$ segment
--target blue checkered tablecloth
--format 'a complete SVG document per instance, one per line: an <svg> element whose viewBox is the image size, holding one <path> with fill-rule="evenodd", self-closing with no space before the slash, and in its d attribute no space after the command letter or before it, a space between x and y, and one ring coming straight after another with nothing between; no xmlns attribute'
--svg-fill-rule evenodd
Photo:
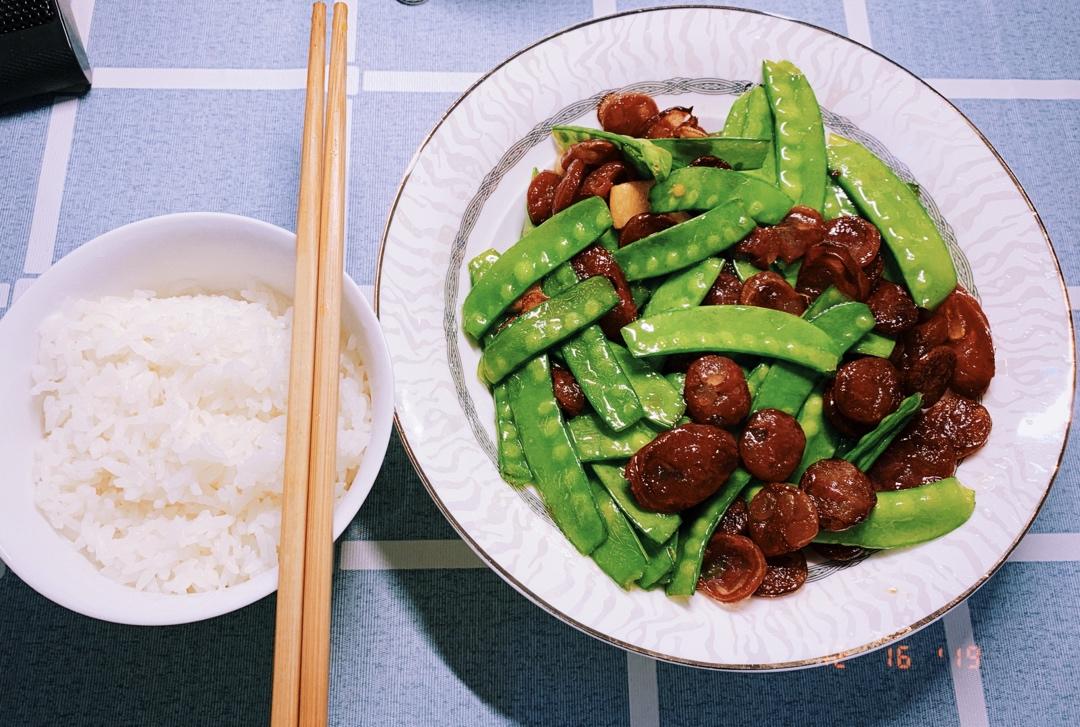
<svg viewBox="0 0 1080 727"><path fill-rule="evenodd" d="M1027 539L1008 564L966 603L899 645L834 666L774 675L713 673L657 663L590 639L531 605L471 555L431 502L395 437L371 497L343 537L334 587L331 722L336 725L714 725L718 724L1047 725L1080 725L1080 468L1080 432L1074 431L1054 489ZM0 315L48 266L86 240L129 221L174 211L221 209L293 228L309 6L307 0L74 1L74 8L96 75L90 94L0 118ZM928 80L952 99L992 141L1025 185L1055 241L1068 284L1080 287L1080 197L1075 179L1080 150L1080 4L1075 0L950 2L931 0L764 0L736 3L813 22L870 45ZM222 618L180 627L134 629L81 617L41 598L0 564L0 725L259 725L268 722L274 597ZM654 0L551 0L544 3L470 0L353 0L350 93L351 122L348 272L363 286L373 283L378 241L399 177L426 132L469 82L515 50L565 25L647 4Z"/></svg>

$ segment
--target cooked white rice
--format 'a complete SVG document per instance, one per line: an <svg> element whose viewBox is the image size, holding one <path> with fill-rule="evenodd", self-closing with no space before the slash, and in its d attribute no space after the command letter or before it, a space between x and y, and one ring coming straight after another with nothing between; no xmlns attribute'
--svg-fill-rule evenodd
<svg viewBox="0 0 1080 727"><path fill-rule="evenodd" d="M44 440L35 453L35 500L48 521L111 579L144 591L175 593L210 591L240 583L277 564L292 310L283 299L268 293L244 291L237 298L218 295L158 297L146 292L75 303L45 321L40 332L40 350L33 376L43 413ZM356 341L350 336L342 341L337 496L341 497L355 474L370 437L371 409L368 375L358 356Z"/></svg>

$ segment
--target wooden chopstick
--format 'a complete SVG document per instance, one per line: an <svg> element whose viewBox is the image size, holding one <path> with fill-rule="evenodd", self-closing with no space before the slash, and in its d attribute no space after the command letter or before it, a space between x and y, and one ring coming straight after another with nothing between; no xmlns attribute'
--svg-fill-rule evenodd
<svg viewBox="0 0 1080 727"><path fill-rule="evenodd" d="M304 559L314 378L319 240L322 209L322 176L326 23L326 5L318 1L312 9L297 221L296 262L281 526L279 553L279 586L277 595L271 713L271 727L294 727L298 724L301 663L301 638Z"/></svg>
<svg viewBox="0 0 1080 727"><path fill-rule="evenodd" d="M336 456L342 284L343 280L345 192L347 5L335 1L333 12L324 148L321 228L319 240L318 301L316 317L315 370L305 556L301 645L300 722L301 727L321 727L327 723L332 568L333 554L332 512L337 475Z"/></svg>

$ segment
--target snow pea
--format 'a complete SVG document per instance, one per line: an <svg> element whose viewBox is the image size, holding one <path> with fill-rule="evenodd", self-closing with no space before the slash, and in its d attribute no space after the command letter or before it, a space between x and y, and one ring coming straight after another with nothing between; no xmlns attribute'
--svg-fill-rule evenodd
<svg viewBox="0 0 1080 727"><path fill-rule="evenodd" d="M769 140L770 143L760 168L744 172L748 176L759 179L772 185L776 185L776 166L774 146L772 142L774 134L772 114L764 87L756 86L738 97L730 109L722 132L724 136L756 137Z"/></svg>
<svg viewBox="0 0 1080 727"><path fill-rule="evenodd" d="M868 470L920 409L922 396L919 392L905 398L896 409L881 420L874 429L862 436L859 441L842 457L864 472Z"/></svg>
<svg viewBox="0 0 1080 727"><path fill-rule="evenodd" d="M763 271L755 266L749 261L741 259L736 259L732 261L738 278L743 282L754 275Z"/></svg>
<svg viewBox="0 0 1080 727"><path fill-rule="evenodd" d="M815 317L829 308L842 303L849 302L851 299L841 292L834 286L830 286L817 297L804 314L804 317L811 318Z"/></svg>
<svg viewBox="0 0 1080 727"><path fill-rule="evenodd" d="M807 468L816 461L833 457L838 443L838 435L824 417L823 404L823 394L826 382L822 380L807 398L796 419L803 430L806 440L803 457L791 478L795 482L799 481Z"/></svg>
<svg viewBox="0 0 1080 727"><path fill-rule="evenodd" d="M646 540L642 543L649 557L648 565L638 582L639 586L644 589L650 589L663 583L673 567L677 556L678 540L678 531L668 541L660 546L655 546Z"/></svg>
<svg viewBox="0 0 1080 727"><path fill-rule="evenodd" d="M755 396L765 378L767 377L770 367L769 363L762 362L755 366L746 377L747 384L751 397Z"/></svg>
<svg viewBox="0 0 1080 727"><path fill-rule="evenodd" d="M622 334L633 356L695 352L743 353L784 360L803 365L821 373L830 373L835 370L841 354L831 336L806 320L788 313L760 306L706 306L654 315L635 321L622 328Z"/></svg>
<svg viewBox="0 0 1080 727"><path fill-rule="evenodd" d="M605 233L601 235L597 242L605 249L609 252L614 252L619 249L619 237L614 228L609 228Z"/></svg>
<svg viewBox="0 0 1080 727"><path fill-rule="evenodd" d="M672 156L670 152L656 145L650 140L634 138L597 129L565 125L557 125L552 128L552 133L560 153L573 144L591 139L600 139L608 141L615 145L623 155L640 174L660 180L665 179L672 169Z"/></svg>
<svg viewBox="0 0 1080 727"><path fill-rule="evenodd" d="M797 414L810 394L817 378L816 373L799 365L783 362L779 362L771 366L754 397L752 411L768 408L777 409L793 416ZM828 334L836 344L836 350L843 354L863 335L873 328L875 321L869 308L864 304L852 301L833 306L814 316L805 318L816 327Z"/></svg>
<svg viewBox="0 0 1080 727"><path fill-rule="evenodd" d="M755 223L738 202L732 201L716 207L696 217L627 245L613 254L628 280L637 280L666 274L686 267L714 255L735 244L754 229Z"/></svg>
<svg viewBox="0 0 1080 727"><path fill-rule="evenodd" d="M642 312L644 316L667 311L694 307L700 304L717 278L724 264L722 259L711 257L669 277L655 290Z"/></svg>
<svg viewBox="0 0 1080 727"><path fill-rule="evenodd" d="M566 262L559 266L543 279L541 286L543 292L549 297L553 297L558 295L572 287L579 282L577 275L570 263Z"/></svg>
<svg viewBox="0 0 1080 727"><path fill-rule="evenodd" d="M607 464L593 464L592 469L599 480L632 524L644 535L655 544L663 544L678 530L681 520L679 514L655 512L643 509L639 506L631 491L630 485L622 473L622 466Z"/></svg>
<svg viewBox="0 0 1080 727"><path fill-rule="evenodd" d="M679 419L685 411L685 403L681 390L676 388L647 362L637 359L621 346L611 343L610 347L636 393L645 412L645 418L656 425L669 428L677 425Z"/></svg>
<svg viewBox="0 0 1080 727"><path fill-rule="evenodd" d="M813 90L803 73L789 61L763 61L764 85L774 120L774 140L779 186L797 204L821 211L824 205L827 168L824 129L821 112Z"/></svg>
<svg viewBox="0 0 1080 727"><path fill-rule="evenodd" d="M607 531L607 538L591 552L591 556L598 566L622 588L627 589L643 575L648 562L648 555L632 528L607 491L594 481L590 480L589 485Z"/></svg>
<svg viewBox="0 0 1080 727"><path fill-rule="evenodd" d="M932 483L909 489L877 493L877 502L866 520L848 529L837 532L820 531L814 542L849 545L874 549L899 548L918 544L943 536L965 523L975 509L975 492L964 486L953 476Z"/></svg>
<svg viewBox="0 0 1080 727"><path fill-rule="evenodd" d="M610 227L612 222L606 203L599 197L590 197L551 217L504 252L469 292L462 306L463 325L467 333L477 339L496 322L498 316L532 284L583 249Z"/></svg>
<svg viewBox="0 0 1080 727"><path fill-rule="evenodd" d="M468 265L468 269L470 280L470 285L475 286L477 282L494 264L500 258L500 253L492 248L489 248L471 259Z"/></svg>
<svg viewBox="0 0 1080 727"><path fill-rule="evenodd" d="M546 356L537 356L509 378L509 401L519 432L526 459L535 476L534 482L555 523L580 553L589 554L607 538L605 523L598 509L588 477L574 453L553 393L549 362Z"/></svg>
<svg viewBox="0 0 1080 727"><path fill-rule="evenodd" d="M922 206L917 195L882 161L859 143L832 134L829 138L828 153L830 167L839 174L838 181L867 219L878 228L916 305L922 308L933 309L956 287L957 279L954 265L945 242L933 221Z"/></svg>
<svg viewBox="0 0 1080 727"><path fill-rule="evenodd" d="M514 486L523 486L533 481L533 474L526 460L509 400L508 382L504 381L494 387L493 392L496 413L497 461L500 474L505 481Z"/></svg>
<svg viewBox="0 0 1080 727"><path fill-rule="evenodd" d="M657 436L657 430L644 422L640 421L619 432L615 432L605 425L596 414L591 412L582 414L569 420L567 424L576 452L582 462L627 459Z"/></svg>
<svg viewBox="0 0 1080 727"><path fill-rule="evenodd" d="M668 596L692 596L696 590L705 549L722 517L730 505L751 480L750 474L741 468L737 468L724 485L711 498L694 510L690 520L686 521L680 532L678 553L670 581L665 589Z"/></svg>
<svg viewBox="0 0 1080 727"><path fill-rule="evenodd" d="M784 278L787 283L793 287L796 286L798 274L801 268L802 260L796 260L789 264L784 263L781 259L774 264L777 270Z"/></svg>
<svg viewBox="0 0 1080 727"><path fill-rule="evenodd" d="M841 216L857 216L858 212L854 205L843 189L836 181L829 177L827 183L824 206L822 213L825 220L831 220Z"/></svg>
<svg viewBox="0 0 1080 727"><path fill-rule="evenodd" d="M664 374L664 376L672 386L681 391L684 389L686 374L682 372L674 371Z"/></svg>
<svg viewBox="0 0 1080 727"><path fill-rule="evenodd" d="M762 224L775 224L781 221L793 205L791 198L771 184L735 171L708 167L686 167L672 172L668 178L652 187L650 191L650 204L652 211L660 213L687 210L706 210L731 200L737 200L755 221Z"/></svg>
<svg viewBox="0 0 1080 727"><path fill-rule="evenodd" d="M770 138L749 138L730 136L708 136L695 138L671 138L651 139L652 144L666 150L671 154L673 169L686 167L699 157L712 156L724 160L736 170L747 170L761 168L772 145Z"/></svg>
<svg viewBox="0 0 1080 727"><path fill-rule="evenodd" d="M563 344L561 351L564 360L579 384L586 398L605 423L615 431L621 431L640 419L644 414L642 407L634 391L610 349L606 338L599 326L593 325L586 328Z"/></svg>
<svg viewBox="0 0 1080 727"><path fill-rule="evenodd" d="M523 363L572 335L600 317L615 305L619 298L612 285L606 278L597 276L587 279L561 294L546 301L515 319L487 345L480 359L480 373L488 383L495 384Z"/></svg>
<svg viewBox="0 0 1080 727"><path fill-rule="evenodd" d="M867 333L852 347L851 351L856 354L875 356L881 358L889 358L892 354L896 344L896 341L871 331Z"/></svg>

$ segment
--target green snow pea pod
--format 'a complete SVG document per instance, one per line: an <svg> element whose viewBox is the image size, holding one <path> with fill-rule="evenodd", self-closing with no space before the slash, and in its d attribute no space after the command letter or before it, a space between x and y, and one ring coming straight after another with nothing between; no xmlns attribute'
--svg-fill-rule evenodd
<svg viewBox="0 0 1080 727"><path fill-rule="evenodd" d="M817 297L804 314L804 317L811 318L815 317L829 308L851 300L834 286L830 286Z"/></svg>
<svg viewBox="0 0 1080 727"><path fill-rule="evenodd" d="M675 371L663 375L675 389L683 391L685 383L686 373Z"/></svg>
<svg viewBox="0 0 1080 727"><path fill-rule="evenodd" d="M784 312L762 307L721 305L700 307L654 315L629 323L621 332L631 353L637 357L665 354L700 352L741 353L784 360L802 365L821 373L830 373L834 371L842 353L831 336L803 318Z"/></svg>
<svg viewBox="0 0 1080 727"><path fill-rule="evenodd" d="M758 268L749 261L741 259L734 259L733 264L737 276L741 282L745 282L749 278L756 274L764 271Z"/></svg>
<svg viewBox="0 0 1080 727"><path fill-rule="evenodd" d="M763 61L764 85L774 119L774 140L779 186L795 203L821 211L824 205L827 169L824 129L820 108L810 85L803 73L789 61Z"/></svg>
<svg viewBox="0 0 1080 727"><path fill-rule="evenodd" d="M628 280L636 280L663 275L686 267L720 252L737 243L754 229L755 224L739 203L733 201L714 208L698 216L627 245L614 253L614 257L624 272Z"/></svg>
<svg viewBox="0 0 1080 727"><path fill-rule="evenodd" d="M607 533L604 520L599 512L588 477L574 453L553 393L549 364L546 356L538 356L510 377L508 386L510 404L519 432L526 459L535 477L534 482L554 521L579 552L589 554L606 539Z"/></svg>
<svg viewBox="0 0 1080 727"><path fill-rule="evenodd" d="M920 409L922 396L919 392L905 398L895 410L882 419L874 429L862 436L856 444L842 456L850 462L863 472L868 470Z"/></svg>
<svg viewBox="0 0 1080 727"><path fill-rule="evenodd" d="M770 138L747 138L731 136L708 136L693 138L662 138L649 140L655 145L671 153L673 169L686 167L699 157L711 156L724 160L736 170L747 170L761 168L772 145Z"/></svg>
<svg viewBox="0 0 1080 727"><path fill-rule="evenodd" d="M724 260L715 257L707 259L669 277L655 290L642 312L644 316L667 311L694 307L700 304L717 278L724 264Z"/></svg>
<svg viewBox="0 0 1080 727"><path fill-rule="evenodd" d="M750 474L741 468L737 468L718 492L694 510L680 532L678 553L670 581L665 589L668 596L692 596L696 590L705 549L722 517L730 505L751 480Z"/></svg>
<svg viewBox="0 0 1080 727"><path fill-rule="evenodd" d="M637 359L621 346L611 343L611 349L635 391L645 412L645 418L656 425L668 428L676 426L685 409L685 403L681 390L676 388L647 362Z"/></svg>
<svg viewBox="0 0 1080 727"><path fill-rule="evenodd" d="M526 212L523 222L520 234L523 238L528 233L532 231L536 226L532 221L530 216L528 213L528 206L527 201L525 206ZM540 170L534 166L531 171L530 181L538 175Z"/></svg>
<svg viewBox="0 0 1080 727"><path fill-rule="evenodd" d="M610 349L606 338L599 326L593 325L586 328L563 344L561 351L564 360L579 384L586 398L607 425L615 431L621 431L642 418L644 414L642 407L634 391Z"/></svg>
<svg viewBox="0 0 1080 727"><path fill-rule="evenodd" d="M477 282L494 264L500 258L500 253L492 248L489 248L471 259L468 265L468 270L470 278L470 285L475 286Z"/></svg>
<svg viewBox="0 0 1080 727"><path fill-rule="evenodd" d="M791 198L771 184L735 171L708 167L686 167L672 172L668 178L652 187L650 191L650 206L653 212L660 213L687 210L706 210L731 200L737 200L754 220L763 224L775 224L781 221L793 206Z"/></svg>
<svg viewBox="0 0 1080 727"><path fill-rule="evenodd" d="M898 178L889 167L871 152L857 142L832 134L829 138L828 155L830 167L839 174L838 181L867 219L878 228L916 305L922 308L933 309L956 287L957 280L955 268L944 239L910 187Z"/></svg>
<svg viewBox="0 0 1080 727"><path fill-rule="evenodd" d="M608 492L594 481L589 480L590 487L607 530L607 539L591 552L591 556L598 566L622 588L627 589L641 577L645 570L648 562L648 555L633 529Z"/></svg>
<svg viewBox="0 0 1080 727"><path fill-rule="evenodd" d="M532 284L583 249L613 224L606 204L601 198L591 197L575 204L550 218L505 251L469 292L462 306L463 325L467 333L477 340L497 321L498 316Z"/></svg>
<svg viewBox="0 0 1080 727"><path fill-rule="evenodd" d="M600 236L598 243L609 252L615 252L619 247L619 237L614 228L609 228L605 233Z"/></svg>
<svg viewBox="0 0 1080 727"><path fill-rule="evenodd" d="M824 417L823 404L823 392L827 382L821 381L815 388L803 405L798 415L797 420L804 433L806 441L803 457L791 478L793 482L798 482L807 468L816 461L831 458L837 449L838 435Z"/></svg>
<svg viewBox="0 0 1080 727"><path fill-rule="evenodd" d="M635 304L639 310L643 308L651 297L654 289L644 281L635 281L630 284L630 292Z"/></svg>
<svg viewBox="0 0 1080 727"><path fill-rule="evenodd" d="M909 489L877 493L877 502L866 520L844 531L834 532L820 531L814 542L849 545L874 549L900 548L926 542L945 535L965 523L975 509L975 491L965 487L953 476L932 483Z"/></svg>
<svg viewBox="0 0 1080 727"><path fill-rule="evenodd" d="M661 544L667 541L678 529L682 519L677 514L661 513L642 509L633 496L629 482L623 477L621 465L603 464L593 464L592 469L599 480L632 524L644 535L655 544Z"/></svg>
<svg viewBox="0 0 1080 727"><path fill-rule="evenodd" d="M574 417L567 422L576 453L582 462L591 462L627 459L657 436L657 430L641 420L619 432L615 432L605 425L595 413L590 412Z"/></svg>
<svg viewBox="0 0 1080 727"><path fill-rule="evenodd" d="M787 283L793 287L796 286L798 274L801 268L802 260L796 260L789 264L783 262L778 260L775 265L778 271L784 278Z"/></svg>
<svg viewBox="0 0 1080 727"><path fill-rule="evenodd" d="M479 369L482 376L488 383L495 384L523 363L574 334L596 320L613 307L619 299L607 278L596 276L580 283L563 293L542 303L518 317L490 341L481 356Z"/></svg>
<svg viewBox="0 0 1080 727"><path fill-rule="evenodd" d="M774 133L772 114L764 87L756 86L738 97L729 111L723 130L723 135L760 138L769 140L770 144L760 168L744 172L748 175L776 186L776 166L774 145L772 143Z"/></svg>
<svg viewBox="0 0 1080 727"><path fill-rule="evenodd" d="M493 392L496 415L497 449L497 461L500 474L505 481L514 486L523 486L533 481L533 474L526 460L509 400L508 382L504 381L494 387Z"/></svg>
<svg viewBox="0 0 1080 727"><path fill-rule="evenodd" d="M564 292L578 283L579 279L571 264L568 262L559 266L543 279L541 286L544 293L550 297L554 297Z"/></svg>
<svg viewBox="0 0 1080 727"><path fill-rule="evenodd" d="M824 207L822 213L825 220L831 220L841 216L858 216L858 211L844 190L836 181L829 177L827 183Z"/></svg>
<svg viewBox="0 0 1080 727"><path fill-rule="evenodd" d="M677 556L678 540L678 531L667 542L659 546L654 545L647 540L642 543L649 557L649 561L644 572L638 581L638 585L644 589L650 589L664 583L673 567Z"/></svg>
<svg viewBox="0 0 1080 727"><path fill-rule="evenodd" d="M763 362L756 365L754 369L746 376L746 381L751 397L755 396L761 385L767 376L771 366L767 363Z"/></svg>
<svg viewBox="0 0 1080 727"><path fill-rule="evenodd" d="M779 362L772 365L753 399L752 411L769 408L776 409L795 416L809 396L818 377L816 373L801 366L785 362ZM864 304L852 301L836 305L807 320L830 336L836 344L836 349L842 354L862 336L873 328L875 321L869 308Z"/></svg>
<svg viewBox="0 0 1080 727"><path fill-rule="evenodd" d="M852 347L851 352L863 355L875 356L881 358L889 358L892 354L896 344L896 341L871 331L867 333Z"/></svg>
<svg viewBox="0 0 1080 727"><path fill-rule="evenodd" d="M650 140L635 138L591 128L563 125L557 125L552 128L553 136L560 153L573 144L591 139L603 139L615 145L640 174L660 180L664 179L670 173L672 166L672 155L666 150L656 145Z"/></svg>

